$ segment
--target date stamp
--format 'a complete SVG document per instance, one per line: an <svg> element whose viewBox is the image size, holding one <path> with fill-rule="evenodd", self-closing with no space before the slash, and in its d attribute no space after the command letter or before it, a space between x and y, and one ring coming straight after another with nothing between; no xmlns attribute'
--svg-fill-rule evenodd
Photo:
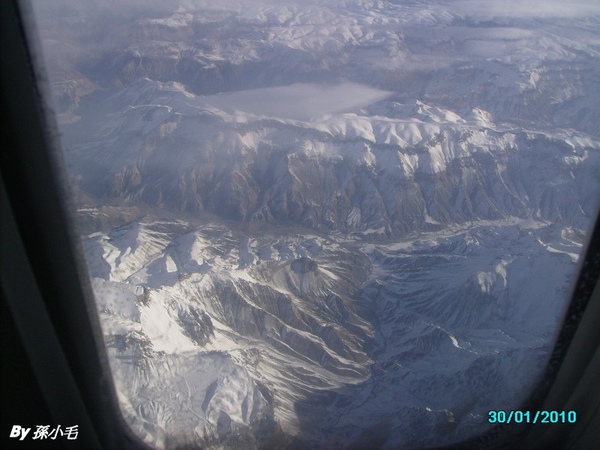
<svg viewBox="0 0 600 450"><path fill-rule="evenodd" d="M568 423L572 424L576 423L577 415L575 411L560 411L552 410L530 411L512 410L508 411L502 410L492 410L488 412L488 423L493 424L508 424L512 423L541 424L563 424Z"/></svg>

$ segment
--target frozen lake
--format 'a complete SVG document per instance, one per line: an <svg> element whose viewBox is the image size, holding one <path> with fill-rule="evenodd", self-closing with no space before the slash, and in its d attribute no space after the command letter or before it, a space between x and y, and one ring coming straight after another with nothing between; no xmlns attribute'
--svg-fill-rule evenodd
<svg viewBox="0 0 600 450"><path fill-rule="evenodd" d="M365 106L380 100L393 93L354 83L347 82L336 85L300 83L285 86L238 91L207 96L203 98L206 102L232 114L236 110L254 114L300 120L307 120L328 114L349 111L361 106Z"/></svg>

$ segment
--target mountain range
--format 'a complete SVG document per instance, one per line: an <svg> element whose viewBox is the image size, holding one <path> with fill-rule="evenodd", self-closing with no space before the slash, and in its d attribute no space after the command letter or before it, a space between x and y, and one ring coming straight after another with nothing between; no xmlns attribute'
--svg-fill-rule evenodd
<svg viewBox="0 0 600 450"><path fill-rule="evenodd" d="M562 319L600 191L599 42L600 9L591 1L566 7L559 2L505 2L484 8L472 1L259 1L103 2L57 0L33 7L44 62L78 212L79 225L122 413L134 431L157 448L427 448L455 443L489 430L486 411L517 409L540 379Z"/></svg>

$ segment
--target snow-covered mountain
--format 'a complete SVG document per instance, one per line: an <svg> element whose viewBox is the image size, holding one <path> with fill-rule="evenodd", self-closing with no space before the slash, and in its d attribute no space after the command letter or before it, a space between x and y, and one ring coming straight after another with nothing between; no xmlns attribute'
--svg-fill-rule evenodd
<svg viewBox="0 0 600 450"><path fill-rule="evenodd" d="M63 102L56 107L64 112L73 100L64 89L67 82L88 92L82 79L96 83L97 87L122 86L144 77L163 82L173 81L184 83L194 94L203 95L301 83L332 83L349 81L395 92L404 100L415 98L453 110L463 117L476 107L490 112L497 121L546 128L572 128L597 135L600 130L595 99L598 69L598 6L592 1L579 1L568 8L556 1L507 2L482 5L468 1L416 1L405 2L358 0L290 2L224 0L215 5L204 2L183 2L178 6L164 2L144 2L132 0L128 6L115 2L81 2L76 6L65 0L54 0L53 5L65 3L64 7L38 5L41 30L54 81L60 83Z"/></svg>
<svg viewBox="0 0 600 450"><path fill-rule="evenodd" d="M541 371L567 297L581 243L575 230L531 222L482 223L467 229L430 233L389 245L310 233L260 232L249 234L212 223L166 222L148 216L141 220L87 238L85 243L111 360L128 419L148 440L162 447L184 442L205 445L224 440L214 448L236 446L232 436L243 435L252 449L271 439L305 448L326 445L341 448L386 423L386 446L407 448L453 442L485 429L485 413L493 404L514 409L532 387Z"/></svg>
<svg viewBox="0 0 600 450"><path fill-rule="evenodd" d="M600 191L600 80L600 8L595 3L521 2L422 1L314 0L304 2L264 0L101 3L56 1L35 7L69 167L80 196L85 249L122 410L134 430L158 448L422 448L454 443L487 430L486 411L516 408L539 380L566 304L587 230L597 210Z"/></svg>
<svg viewBox="0 0 600 450"><path fill-rule="evenodd" d="M583 226L596 208L596 195L600 187L594 170L600 162L600 140L572 130L537 131L493 123L485 111L475 110L467 117L414 100L404 104L389 97L351 112L331 113L305 121L239 111L225 112L210 103L235 103L235 99L195 96L176 83L164 83L143 78L105 100L112 112L93 140L75 148L72 159L100 169L88 183L100 196L142 200L152 205L190 212L208 210L228 219L255 222L289 222L320 230L399 236L413 230L439 229L450 223L518 217ZM284 102L289 95L300 97L304 91L334 104L341 93L356 93L357 97L387 94L366 92L359 85L317 94L322 88L307 85L293 85L282 92L281 88L242 91L238 104L259 109L258 97Z"/></svg>

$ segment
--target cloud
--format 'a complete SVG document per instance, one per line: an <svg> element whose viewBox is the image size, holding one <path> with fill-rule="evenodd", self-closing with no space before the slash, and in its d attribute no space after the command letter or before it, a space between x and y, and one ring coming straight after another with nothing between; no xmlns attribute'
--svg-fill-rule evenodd
<svg viewBox="0 0 600 450"><path fill-rule="evenodd" d="M596 16L600 15L600 4L597 0L585 1L529 0L505 0L501 1L491 0L486 1L478 0L459 0L452 4L452 9L464 14L481 18L491 18L495 17L512 18L567 18Z"/></svg>

